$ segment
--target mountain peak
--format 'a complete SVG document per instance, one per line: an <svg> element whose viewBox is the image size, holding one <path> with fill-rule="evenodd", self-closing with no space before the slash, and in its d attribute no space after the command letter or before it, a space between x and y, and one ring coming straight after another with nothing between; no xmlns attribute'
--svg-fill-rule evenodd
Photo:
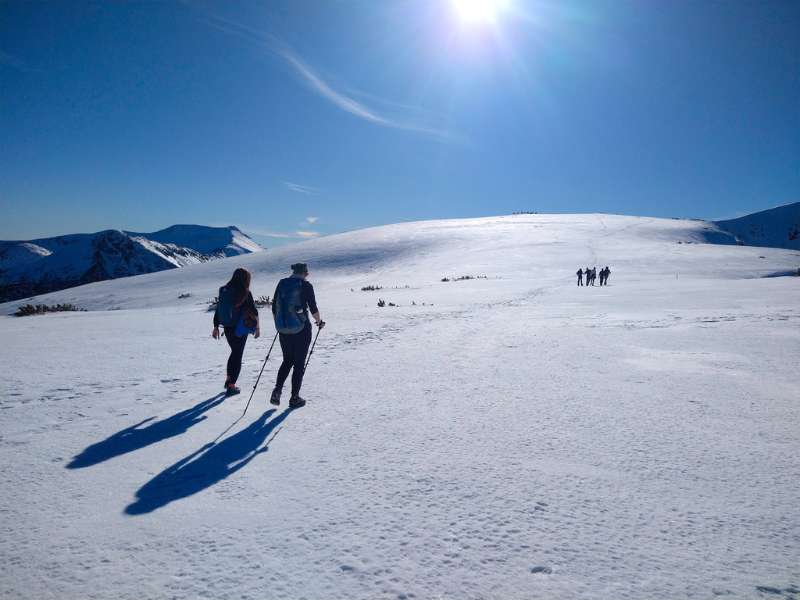
<svg viewBox="0 0 800 600"><path fill-rule="evenodd" d="M186 224L177 224L152 233L142 233L110 229L88 234L76 234L26 241L0 241L0 301L12 300L93 282L171 269L212 260L262 251L262 247L234 226L216 227Z"/></svg>

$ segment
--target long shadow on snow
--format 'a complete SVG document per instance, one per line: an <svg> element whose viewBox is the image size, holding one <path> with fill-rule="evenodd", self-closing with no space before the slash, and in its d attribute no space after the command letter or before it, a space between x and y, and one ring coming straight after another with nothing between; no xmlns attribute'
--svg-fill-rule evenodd
<svg viewBox="0 0 800 600"><path fill-rule="evenodd" d="M79 454L73 458L66 468L72 469L88 467L127 453L138 450L147 446L181 434L208 417L202 414L219 404L225 399L225 394L218 394L170 417L151 423L145 427L140 427L156 417L151 417L118 432L104 440L91 445L86 448Z"/></svg>
<svg viewBox="0 0 800 600"><path fill-rule="evenodd" d="M255 456L268 450L269 443L264 444L271 432L287 418L292 410L287 410L268 422L268 418L275 413L275 408L265 412L254 422L246 428L218 443L211 442L167 468L145 484L136 493L137 500L126 507L124 512L129 515L138 515L151 512L172 502L190 496L216 484L247 465Z"/></svg>

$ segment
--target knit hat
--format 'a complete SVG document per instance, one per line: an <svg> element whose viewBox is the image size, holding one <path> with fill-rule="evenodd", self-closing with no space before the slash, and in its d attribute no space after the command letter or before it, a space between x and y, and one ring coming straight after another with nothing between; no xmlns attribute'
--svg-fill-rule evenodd
<svg viewBox="0 0 800 600"><path fill-rule="evenodd" d="M308 267L306 263L297 263L292 265L291 266L292 272L299 275L308 274Z"/></svg>

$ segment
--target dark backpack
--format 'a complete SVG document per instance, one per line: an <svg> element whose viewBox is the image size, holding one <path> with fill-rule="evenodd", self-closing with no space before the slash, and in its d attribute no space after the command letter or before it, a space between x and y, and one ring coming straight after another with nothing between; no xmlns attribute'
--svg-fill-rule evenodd
<svg viewBox="0 0 800 600"><path fill-rule="evenodd" d="M226 327L232 327L236 325L237 312L235 304L235 292L224 285L219 289L218 298L218 302L216 312L219 322Z"/></svg>
<svg viewBox="0 0 800 600"><path fill-rule="evenodd" d="M290 277L281 280L276 289L274 301L275 311L274 318L276 330L283 334L296 334L303 330L307 323L307 319L301 297L303 279L295 277Z"/></svg>

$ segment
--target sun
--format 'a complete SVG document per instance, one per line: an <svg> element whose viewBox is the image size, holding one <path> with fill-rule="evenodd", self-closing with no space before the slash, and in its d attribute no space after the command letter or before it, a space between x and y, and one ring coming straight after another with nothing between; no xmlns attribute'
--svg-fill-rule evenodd
<svg viewBox="0 0 800 600"><path fill-rule="evenodd" d="M496 21L498 16L508 7L510 0L451 0L456 13L463 22L468 23L492 23Z"/></svg>

